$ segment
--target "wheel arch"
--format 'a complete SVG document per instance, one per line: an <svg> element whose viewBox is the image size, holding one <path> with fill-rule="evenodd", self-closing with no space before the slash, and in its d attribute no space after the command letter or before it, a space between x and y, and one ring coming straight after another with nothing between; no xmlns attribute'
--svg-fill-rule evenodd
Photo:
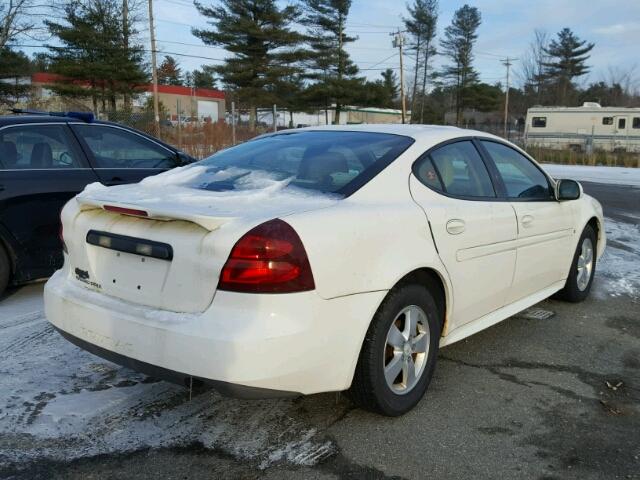
<svg viewBox="0 0 640 480"><path fill-rule="evenodd" d="M585 225L580 233L580 236L587 226L589 226L593 228L596 234L596 255L598 260L604 252L605 242L605 231L604 226L601 219L594 215L589 218Z"/></svg>
<svg viewBox="0 0 640 480"><path fill-rule="evenodd" d="M439 310L441 321L441 336L445 336L448 326L452 300L450 290L443 274L431 267L423 267L412 270L397 281L393 288L397 288L403 285L415 283L425 286L434 297Z"/></svg>
<svg viewBox="0 0 640 480"><path fill-rule="evenodd" d="M600 223L600 221L596 216L592 216L587 222L585 226L590 226L595 230L597 238L598 243L600 243L601 239L602 231L602 227Z"/></svg>

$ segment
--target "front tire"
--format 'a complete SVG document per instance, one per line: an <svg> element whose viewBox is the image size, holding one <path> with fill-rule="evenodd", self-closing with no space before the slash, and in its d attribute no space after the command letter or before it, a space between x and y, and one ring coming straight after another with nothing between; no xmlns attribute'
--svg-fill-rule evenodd
<svg viewBox="0 0 640 480"><path fill-rule="evenodd" d="M433 297L426 288L415 284L409 284L394 289L388 294L376 313L367 332L356 368L353 382L349 392L355 403L365 409L388 416L398 416L413 408L422 398L429 384L435 368L441 328L441 316Z"/></svg>
<svg viewBox="0 0 640 480"><path fill-rule="evenodd" d="M9 258L0 242L0 296L3 294L8 284L10 277L11 270L10 269Z"/></svg>
<svg viewBox="0 0 640 480"><path fill-rule="evenodd" d="M585 300L589 294L592 284L596 268L597 246L597 236L595 231L591 225L587 225L583 231L579 241L565 286L556 296L560 299L575 303Z"/></svg>

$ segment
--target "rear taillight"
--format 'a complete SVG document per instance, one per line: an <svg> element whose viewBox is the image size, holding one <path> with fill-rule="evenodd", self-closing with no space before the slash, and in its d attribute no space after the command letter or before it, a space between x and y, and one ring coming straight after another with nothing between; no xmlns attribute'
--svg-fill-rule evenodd
<svg viewBox="0 0 640 480"><path fill-rule="evenodd" d="M250 293L289 293L313 290L315 286L311 269L305 249L298 235L290 225L279 219L274 219L257 226L251 230L240 239L233 248L229 257L221 272L218 288L222 290Z"/></svg>

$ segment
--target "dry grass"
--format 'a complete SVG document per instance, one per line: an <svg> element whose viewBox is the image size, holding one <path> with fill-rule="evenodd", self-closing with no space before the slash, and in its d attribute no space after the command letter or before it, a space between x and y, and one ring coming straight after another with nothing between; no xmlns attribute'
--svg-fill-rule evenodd
<svg viewBox="0 0 640 480"><path fill-rule="evenodd" d="M532 147L527 149L528 153L539 162L569 165L609 166L640 168L640 154L636 153L617 153L600 151L596 151L590 155L584 152L579 152L567 150L558 150Z"/></svg>
<svg viewBox="0 0 640 480"><path fill-rule="evenodd" d="M161 126L160 132L156 135L154 123L144 123L131 125L159 138L165 142L177 147L195 158L202 159L233 144L233 138L231 126L223 122L201 124L197 125L184 125L180 127ZM236 126L236 143L241 143L267 131L263 129L250 129L246 126Z"/></svg>
<svg viewBox="0 0 640 480"><path fill-rule="evenodd" d="M163 141L176 146L195 158L204 158L220 150L232 146L232 130L230 125L223 122L194 125L184 125L179 129L175 127L162 127L159 136ZM530 147L526 151L539 162L570 165L613 166L640 168L640 153L617 153L597 151L590 155L586 153L569 150L560 150L545 148ZM245 126L236 126L236 143L240 143L256 136L270 131L270 129L260 128L252 130ZM154 135L154 124L146 122L132 125L133 126Z"/></svg>

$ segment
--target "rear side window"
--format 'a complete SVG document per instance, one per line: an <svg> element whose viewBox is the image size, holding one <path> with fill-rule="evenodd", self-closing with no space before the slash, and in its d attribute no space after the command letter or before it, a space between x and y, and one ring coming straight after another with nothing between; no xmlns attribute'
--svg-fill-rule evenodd
<svg viewBox="0 0 640 480"><path fill-rule="evenodd" d="M506 188L508 197L514 199L537 200L545 200L554 198L547 177L527 158L515 150L499 143L488 141L480 141L486 149L493 160L501 176Z"/></svg>
<svg viewBox="0 0 640 480"><path fill-rule="evenodd" d="M280 181L290 186L329 193L349 195L362 186L394 160L414 142L413 138L397 135L366 132L332 131L301 131L262 137L222 151L196 164L207 168L205 172L191 182L193 187L214 191L225 191L245 188L261 181L269 182Z"/></svg>
<svg viewBox="0 0 640 480"><path fill-rule="evenodd" d="M547 118L545 117L533 117L532 120L532 127L537 128L545 128L547 123Z"/></svg>
<svg viewBox="0 0 640 480"><path fill-rule="evenodd" d="M434 189L439 191L443 191L442 184L439 175L434 166L433 163L429 157L424 157L418 164L414 171L416 176L421 182L430 187Z"/></svg>
<svg viewBox="0 0 640 480"><path fill-rule="evenodd" d="M75 125L74 130L81 137L92 152L96 168L116 168L167 169L178 165L177 157L175 153L137 134L118 128L95 125Z"/></svg>
<svg viewBox="0 0 640 480"><path fill-rule="evenodd" d="M84 167L79 154L72 144L67 131L67 127L63 125L25 125L6 128L0 131L0 169L57 169L80 168Z"/></svg>
<svg viewBox="0 0 640 480"><path fill-rule="evenodd" d="M496 196L489 174L483 161L472 142L468 141L462 141L443 146L431 152L429 156L432 163L435 168L435 172L444 192L453 196L470 197L492 197ZM426 176L422 181L428 185L431 181L428 168L425 172Z"/></svg>

